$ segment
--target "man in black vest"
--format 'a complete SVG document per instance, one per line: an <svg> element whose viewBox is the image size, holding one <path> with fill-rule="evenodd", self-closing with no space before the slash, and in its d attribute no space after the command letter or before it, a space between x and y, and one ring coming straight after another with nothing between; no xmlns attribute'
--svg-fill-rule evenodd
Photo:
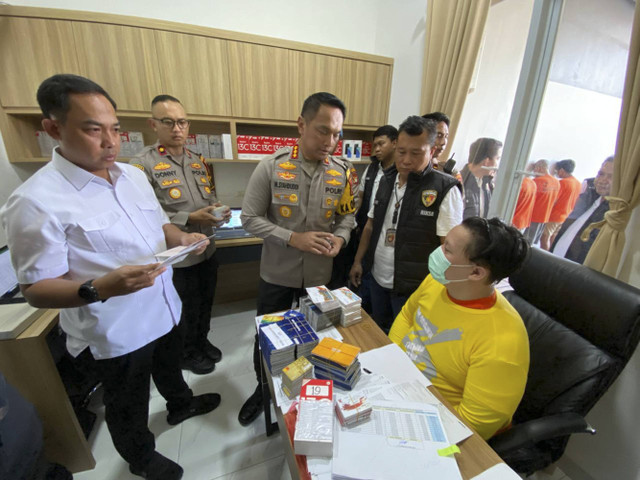
<svg viewBox="0 0 640 480"><path fill-rule="evenodd" d="M366 223L350 276L352 283L359 285L364 272L372 271L371 291L373 318L386 333L406 300L419 285L429 272L428 259L431 252L439 246L450 229L462 222L463 207L460 183L455 178L432 168L431 160L436 134L436 122L417 116L410 116L400 125L395 157L395 167L388 170L382 178Z"/></svg>

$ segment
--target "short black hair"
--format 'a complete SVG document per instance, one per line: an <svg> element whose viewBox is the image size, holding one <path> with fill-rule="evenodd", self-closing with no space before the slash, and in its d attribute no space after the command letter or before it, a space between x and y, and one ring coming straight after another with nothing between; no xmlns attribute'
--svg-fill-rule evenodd
<svg viewBox="0 0 640 480"><path fill-rule="evenodd" d="M339 98L332 94L327 92L318 92L309 96L304 102L301 112L301 116L307 121L313 120L322 105L328 105L340 109L343 115L343 122L346 117L346 108L343 102Z"/></svg>
<svg viewBox="0 0 640 480"><path fill-rule="evenodd" d="M555 165L556 171L562 169L566 172L570 174L572 174L575 169L576 164L574 160L570 159L559 160Z"/></svg>
<svg viewBox="0 0 640 480"><path fill-rule="evenodd" d="M481 137L472 143L470 147L468 163L475 165L479 164L487 158L493 158L498 154L498 150L503 146L502 142L493 138Z"/></svg>
<svg viewBox="0 0 640 480"><path fill-rule="evenodd" d="M163 102L169 101L174 102L181 104L181 103L177 98L167 94L160 94L153 98L151 105L152 109L154 105L158 103Z"/></svg>
<svg viewBox="0 0 640 480"><path fill-rule="evenodd" d="M436 121L436 123L444 122L449 128L450 124L450 120L449 116L442 112L432 112L421 116L423 118Z"/></svg>
<svg viewBox="0 0 640 480"><path fill-rule="evenodd" d="M400 125L398 132L399 134L404 132L410 136L418 136L425 132L427 133L427 140L429 145L433 146L434 144L437 132L437 125L436 121L430 119L426 119L420 116L414 115L406 118Z"/></svg>
<svg viewBox="0 0 640 480"><path fill-rule="evenodd" d="M385 125L378 128L373 134L374 141L376 137L386 136L392 141L397 140L398 134L398 129L392 125Z"/></svg>
<svg viewBox="0 0 640 480"><path fill-rule="evenodd" d="M110 102L114 109L117 109L116 103L102 87L88 78L72 74L56 74L44 80L40 85L37 91L37 100L44 117L50 119L53 115L63 124L66 120L66 115L71 108L69 99L70 95L77 94L98 94L103 96Z"/></svg>
<svg viewBox="0 0 640 480"><path fill-rule="evenodd" d="M529 254L530 247L528 242L519 230L512 226L507 225L496 217L489 220L479 217L468 217L461 223L471 234L471 240L468 244L465 252L470 261L489 269L490 273L489 278L490 282L495 282L509 276L519 269Z"/></svg>

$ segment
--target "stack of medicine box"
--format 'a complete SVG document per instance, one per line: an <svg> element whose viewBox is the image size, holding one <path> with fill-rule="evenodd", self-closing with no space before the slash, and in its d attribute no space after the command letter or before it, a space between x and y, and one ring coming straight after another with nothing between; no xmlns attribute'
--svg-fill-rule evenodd
<svg viewBox="0 0 640 480"><path fill-rule="evenodd" d="M309 360L314 366L314 374L317 379L327 379L332 380L335 386L345 390L352 390L359 379L361 374L360 363L357 358L361 348L341 342L327 336L321 340L313 350Z"/></svg>
<svg viewBox="0 0 640 480"><path fill-rule="evenodd" d="M331 380L323 380L311 379L304 382L301 390L293 442L296 455L305 455L331 457L333 452L333 429L334 423L333 390Z"/></svg>
<svg viewBox="0 0 640 480"><path fill-rule="evenodd" d="M336 405L335 409L341 425L349 427L365 421L370 418L372 411L372 407L365 396L350 394L340 395L336 400Z"/></svg>
<svg viewBox="0 0 640 480"><path fill-rule="evenodd" d="M299 357L297 360L285 367L282 371L282 389L289 399L292 399L299 395L303 380L313 378L313 365L304 357Z"/></svg>
<svg viewBox="0 0 640 480"><path fill-rule="evenodd" d="M300 299L300 312L304 314L307 320L314 330L319 331L329 327L337 325L340 323L342 315L342 308L338 307L332 310L327 311L326 313L321 311L312 301L309 296L307 296Z"/></svg>
<svg viewBox="0 0 640 480"><path fill-rule="evenodd" d="M312 350L318 343L319 338L300 312L288 311L283 320L272 323L264 323L259 325L259 340L260 348L270 371L274 375L279 374L283 368L291 363L300 356L308 356Z"/></svg>
<svg viewBox="0 0 640 480"><path fill-rule="evenodd" d="M341 316L340 323L342 327L347 327L359 322L362 318L361 313L361 298L346 287L342 287L331 292L338 300L341 306Z"/></svg>

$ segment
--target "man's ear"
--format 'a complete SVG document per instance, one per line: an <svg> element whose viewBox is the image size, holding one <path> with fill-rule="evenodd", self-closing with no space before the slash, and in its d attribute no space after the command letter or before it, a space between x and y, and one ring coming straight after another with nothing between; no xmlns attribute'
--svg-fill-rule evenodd
<svg viewBox="0 0 640 480"><path fill-rule="evenodd" d="M60 141L60 133L59 122L50 118L44 118L41 123L43 128L47 134L56 140Z"/></svg>
<svg viewBox="0 0 640 480"><path fill-rule="evenodd" d="M471 272L468 278L473 281L478 281L487 283L487 280L489 277L490 272L488 268L479 265L475 265Z"/></svg>
<svg viewBox="0 0 640 480"><path fill-rule="evenodd" d="M157 132L157 129L155 120L151 118L148 118L147 121L147 123L151 129L155 132Z"/></svg>
<svg viewBox="0 0 640 480"><path fill-rule="evenodd" d="M297 123L298 131L301 137L303 135L306 124L305 119L301 116L299 116L297 120Z"/></svg>

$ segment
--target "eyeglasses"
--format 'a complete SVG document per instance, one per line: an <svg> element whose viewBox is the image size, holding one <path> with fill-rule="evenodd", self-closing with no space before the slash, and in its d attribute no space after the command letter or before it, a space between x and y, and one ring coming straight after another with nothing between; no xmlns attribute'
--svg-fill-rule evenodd
<svg viewBox="0 0 640 480"><path fill-rule="evenodd" d="M185 129L191 124L190 120L184 119L172 120L174 119L167 118L157 119L159 118L151 117L155 120L159 122L164 126L172 130L175 126L177 124L180 129Z"/></svg>

